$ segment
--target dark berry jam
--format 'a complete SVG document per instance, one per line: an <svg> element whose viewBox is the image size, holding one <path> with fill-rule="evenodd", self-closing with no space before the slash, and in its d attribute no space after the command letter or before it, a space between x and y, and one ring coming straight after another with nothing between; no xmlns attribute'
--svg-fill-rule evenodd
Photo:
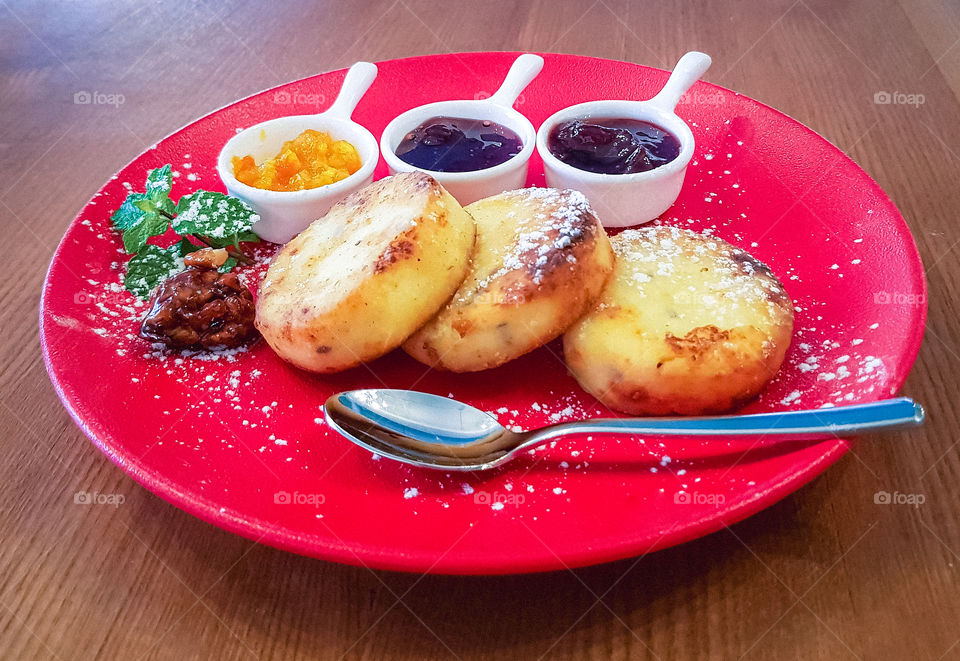
<svg viewBox="0 0 960 661"><path fill-rule="evenodd" d="M680 153L680 142L674 135L651 123L630 119L604 119L593 118L585 120L571 120L557 125L550 133L548 147L551 153L564 163L585 171L608 174L627 174L648 171L674 160Z"/></svg>
<svg viewBox="0 0 960 661"><path fill-rule="evenodd" d="M501 164L518 154L524 146L518 135L509 129L491 121L445 117L434 117L421 124L405 136L395 151L396 155L405 162L419 168L441 172L461 172L481 170Z"/></svg>

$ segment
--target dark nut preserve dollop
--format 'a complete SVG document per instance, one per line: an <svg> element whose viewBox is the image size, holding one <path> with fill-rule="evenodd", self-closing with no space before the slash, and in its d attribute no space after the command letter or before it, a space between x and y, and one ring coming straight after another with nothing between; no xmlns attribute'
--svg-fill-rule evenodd
<svg viewBox="0 0 960 661"><path fill-rule="evenodd" d="M140 336L152 342L161 342L173 348L184 349L235 348L257 337L257 332L254 326L255 308L251 292L239 279L235 273L220 273L217 269L202 266L190 268L169 278L157 288L150 300L150 309L141 325Z"/></svg>
<svg viewBox="0 0 960 661"><path fill-rule="evenodd" d="M609 119L591 118L567 121L559 124L550 132L548 143L549 151L558 159L578 169L602 174L629 174L651 170L676 159L680 151L680 141L669 132L649 122L631 119Z"/></svg>

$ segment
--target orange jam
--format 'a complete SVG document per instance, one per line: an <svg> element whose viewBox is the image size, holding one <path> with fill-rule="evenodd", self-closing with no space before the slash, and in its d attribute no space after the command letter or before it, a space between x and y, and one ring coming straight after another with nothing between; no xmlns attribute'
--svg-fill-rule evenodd
<svg viewBox="0 0 960 661"><path fill-rule="evenodd" d="M265 161L258 166L252 156L233 157L232 162L235 176L238 181L256 188L277 191L293 191L316 188L342 180L359 170L361 162L358 152L352 144L343 140L334 141L328 133L308 129L292 140L285 142L277 156Z"/></svg>

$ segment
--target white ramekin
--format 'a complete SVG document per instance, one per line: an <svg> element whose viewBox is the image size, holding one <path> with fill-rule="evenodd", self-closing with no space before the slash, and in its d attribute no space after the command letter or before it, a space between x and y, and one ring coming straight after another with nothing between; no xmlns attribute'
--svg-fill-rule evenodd
<svg viewBox="0 0 960 661"><path fill-rule="evenodd" d="M355 108L377 75L377 66L368 62L357 62L349 70L337 98L328 110L320 114L288 116L266 121L243 130L228 141L219 154L217 166L218 173L229 194L245 200L260 217L252 229L263 239L277 243L286 243L315 220L325 215L337 201L372 182L373 173L379 159L378 141L368 130L350 119ZM235 156L251 155L259 163L276 156L284 142L291 140L308 128L329 133L334 140L347 140L357 149L361 162L360 169L343 180L316 188L297 191L272 191L253 187L236 180L231 159Z"/></svg>
<svg viewBox="0 0 960 661"><path fill-rule="evenodd" d="M380 142L380 149L391 173L422 171L434 177L463 205L509 190L521 188L525 185L529 159L536 145L536 132L530 121L512 107L517 98L543 67L543 58L532 54L523 54L515 60L499 90L487 99L442 101L416 107L403 113L392 120L383 131ZM396 155L395 151L405 135L425 121L435 117L449 117L492 121L516 133L524 146L519 153L503 163L489 168L467 172L440 172L418 168L405 162Z"/></svg>
<svg viewBox="0 0 960 661"><path fill-rule="evenodd" d="M537 133L537 149L543 161L547 187L577 189L586 195L603 225L609 227L633 226L653 220L667 210L676 200L682 187L686 170L694 152L695 143L690 127L673 111L679 99L703 74L711 64L710 56L699 52L689 52L679 60L668 81L658 94L647 101L607 100L582 103L562 109L545 120ZM648 171L629 174L603 174L578 169L556 158L549 150L549 135L557 125L568 120L591 118L606 119L632 119L645 121L664 129L676 137L680 144L680 152L674 160Z"/></svg>

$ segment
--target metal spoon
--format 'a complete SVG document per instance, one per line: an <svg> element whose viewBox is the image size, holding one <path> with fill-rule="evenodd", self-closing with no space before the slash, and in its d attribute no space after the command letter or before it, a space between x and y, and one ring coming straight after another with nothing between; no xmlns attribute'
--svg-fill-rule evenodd
<svg viewBox="0 0 960 661"><path fill-rule="evenodd" d="M450 398L410 390L368 389L337 393L327 400L324 407L327 422L348 439L377 454L406 463L433 469L469 471L487 470L504 464L522 452L563 435L577 433L621 433L661 436L751 436L806 437L819 434L834 436L850 435L862 431L916 427L922 424L925 415L922 407L907 397L850 406L746 415L702 417L596 419L555 424L524 432L511 432L485 412Z"/></svg>

